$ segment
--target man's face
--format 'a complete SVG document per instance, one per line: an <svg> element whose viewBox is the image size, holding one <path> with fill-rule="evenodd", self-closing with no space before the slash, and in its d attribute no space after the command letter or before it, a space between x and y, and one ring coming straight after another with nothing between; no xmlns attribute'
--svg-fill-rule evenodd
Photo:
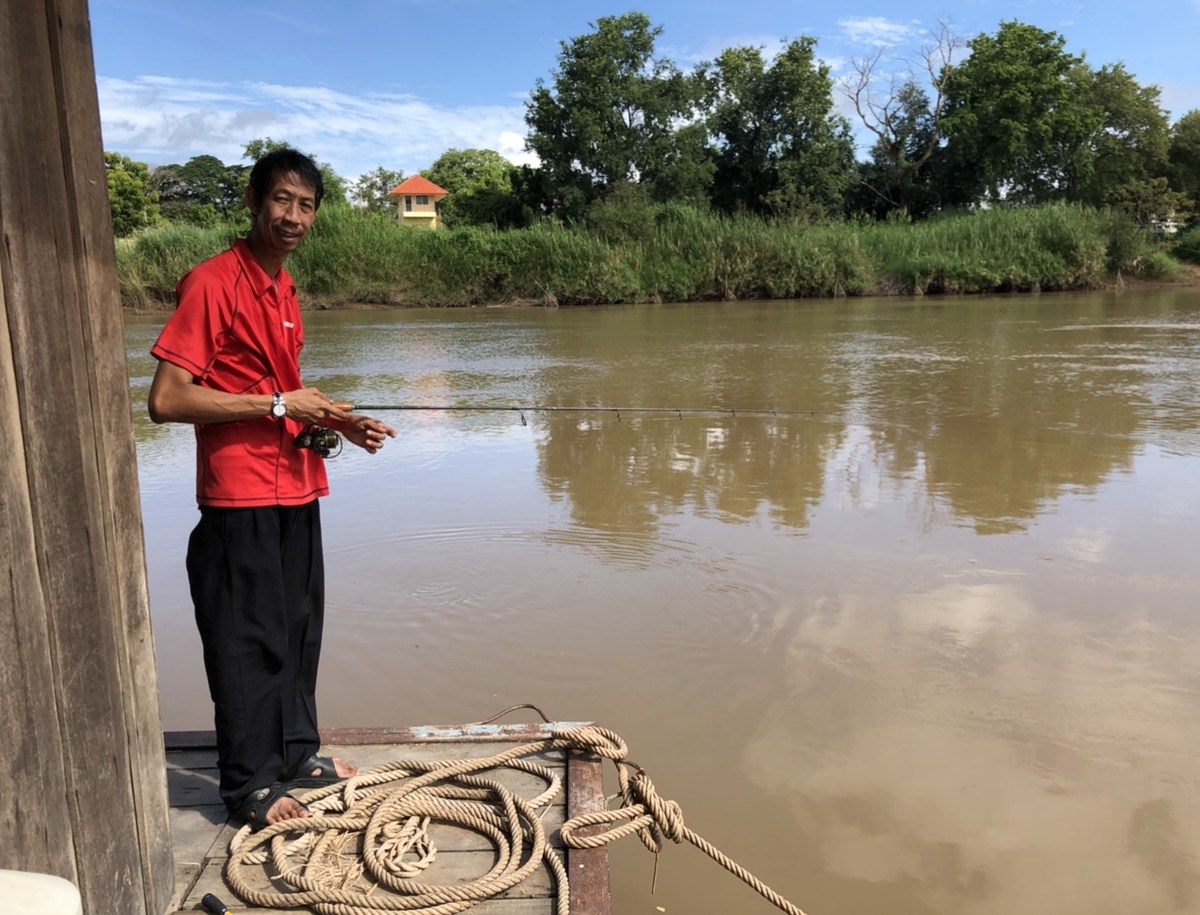
<svg viewBox="0 0 1200 915"><path fill-rule="evenodd" d="M293 172L282 172L275 175L264 199L255 201L253 191L249 192L249 204L254 217L254 231L271 250L286 256L298 247L312 227L317 211L315 189L301 182Z"/></svg>

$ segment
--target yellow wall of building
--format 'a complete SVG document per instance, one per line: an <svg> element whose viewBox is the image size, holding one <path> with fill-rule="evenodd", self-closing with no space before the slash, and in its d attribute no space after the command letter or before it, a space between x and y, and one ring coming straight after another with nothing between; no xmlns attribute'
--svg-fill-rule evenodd
<svg viewBox="0 0 1200 915"><path fill-rule="evenodd" d="M437 212L436 203L433 197L425 197L426 203L419 203L420 195L401 195L398 199L398 214L401 224L434 229L440 228L440 218Z"/></svg>

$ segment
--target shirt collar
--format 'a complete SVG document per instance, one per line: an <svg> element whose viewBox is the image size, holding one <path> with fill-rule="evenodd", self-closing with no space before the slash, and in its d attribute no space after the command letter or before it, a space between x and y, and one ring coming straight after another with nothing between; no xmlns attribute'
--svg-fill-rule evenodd
<svg viewBox="0 0 1200 915"><path fill-rule="evenodd" d="M238 257L246 274L253 284L256 292L260 296L272 291L276 284L264 271L244 239L238 238L233 241L232 248ZM276 279L279 291L294 294L296 288L294 282L286 270L282 266Z"/></svg>

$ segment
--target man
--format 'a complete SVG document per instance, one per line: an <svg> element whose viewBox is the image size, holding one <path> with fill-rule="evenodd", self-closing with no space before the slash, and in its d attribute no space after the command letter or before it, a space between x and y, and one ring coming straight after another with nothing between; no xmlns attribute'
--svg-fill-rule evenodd
<svg viewBox="0 0 1200 915"><path fill-rule="evenodd" d="M201 517L188 542L187 569L215 717L221 794L230 812L257 828L310 813L287 791L332 782L358 773L352 763L320 756L315 694L324 609L323 557L318 499L329 492L323 458L295 441L310 424L332 428L372 455L396 430L376 419L350 414L315 387L303 387L298 363L304 337L294 284L283 265L311 229L323 196L323 179L313 160L289 148L265 156L253 167L245 195L254 221L247 239L191 270L177 285L177 308L151 351L159 361L147 402L152 421L195 423L197 443L197 496Z"/></svg>

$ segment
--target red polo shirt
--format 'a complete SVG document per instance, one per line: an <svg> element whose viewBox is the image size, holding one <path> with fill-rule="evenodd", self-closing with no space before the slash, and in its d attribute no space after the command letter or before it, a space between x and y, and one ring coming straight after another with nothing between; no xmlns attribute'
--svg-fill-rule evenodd
<svg viewBox="0 0 1200 915"><path fill-rule="evenodd" d="M265 394L302 388L298 357L305 341L294 284L282 268L275 283L267 276L243 240L238 239L231 249L196 266L177 285L177 307L151 351L154 356L188 370L200 386L233 393ZM303 425L289 418L279 421L266 417L196 425L197 454L197 500L200 505L225 508L304 504L329 492L326 470L322 458L293 444Z"/></svg>

